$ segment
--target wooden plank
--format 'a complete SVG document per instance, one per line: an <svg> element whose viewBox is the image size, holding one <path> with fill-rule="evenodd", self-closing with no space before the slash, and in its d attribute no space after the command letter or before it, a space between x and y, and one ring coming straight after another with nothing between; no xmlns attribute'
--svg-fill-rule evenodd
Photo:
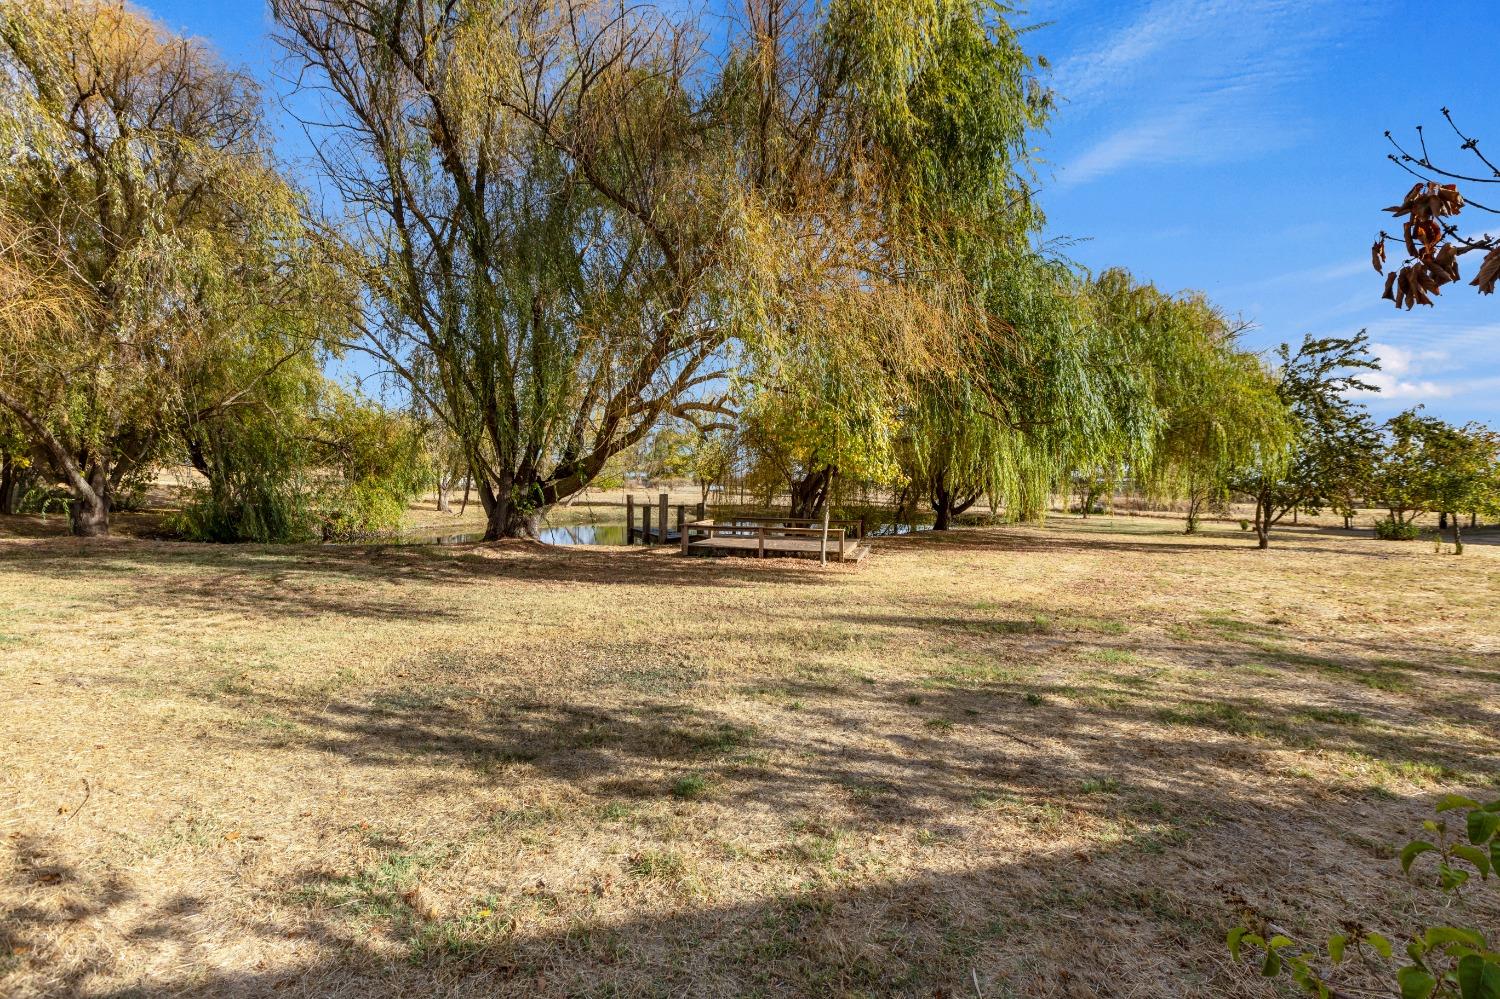
<svg viewBox="0 0 1500 999"><path fill-rule="evenodd" d="M819 553L819 544L815 541L769 537L740 537L695 538L688 542L688 552L709 553L740 554L762 557L778 555L816 557ZM870 553L869 545L857 544L846 549L840 557L840 561L858 561Z"/></svg>
<svg viewBox="0 0 1500 999"><path fill-rule="evenodd" d="M628 546L634 544L635 530L634 503L634 498L632 494L627 493L626 500L626 542Z"/></svg>
<svg viewBox="0 0 1500 999"><path fill-rule="evenodd" d="M769 525L760 525L754 526L726 524L700 525L708 532L716 535L734 533L748 534L764 532L771 536L822 538L822 528L780 527ZM830 529L829 536L833 537L835 532ZM841 528L838 533L844 535Z"/></svg>

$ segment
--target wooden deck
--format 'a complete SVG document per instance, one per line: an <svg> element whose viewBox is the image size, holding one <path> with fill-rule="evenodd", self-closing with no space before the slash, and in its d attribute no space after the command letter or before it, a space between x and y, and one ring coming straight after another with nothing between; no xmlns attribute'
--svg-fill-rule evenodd
<svg viewBox="0 0 1500 999"><path fill-rule="evenodd" d="M683 524L680 544L683 555L700 554L819 558L825 551L828 559L841 562L858 562L870 553L870 545L863 543L863 522L846 522L858 532L851 538L848 527L830 525L826 533L822 527L811 527L807 519L739 518L726 523L703 520Z"/></svg>
<svg viewBox="0 0 1500 999"><path fill-rule="evenodd" d="M717 553L761 557L765 556L818 558L820 553L820 539L769 537L765 539L763 549L760 538L754 537L718 536L690 541L688 547L691 553ZM851 545L847 543L841 557L834 538L830 537L828 556L831 561L858 562L871 552L867 544L858 543Z"/></svg>

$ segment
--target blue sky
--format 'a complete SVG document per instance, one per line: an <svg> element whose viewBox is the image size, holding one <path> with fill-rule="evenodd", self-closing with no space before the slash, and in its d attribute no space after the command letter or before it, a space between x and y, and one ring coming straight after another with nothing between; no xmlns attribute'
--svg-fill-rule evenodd
<svg viewBox="0 0 1500 999"><path fill-rule="evenodd" d="M1391 226L1379 208L1399 201L1412 179L1386 160L1385 129L1409 138L1416 123L1427 124L1431 148L1456 161L1460 154L1438 110L1445 104L1485 148L1500 153L1500 107L1489 96L1498 54L1491 0L1412 2L1392 0L1036 0L1019 22L1034 26L1026 45L1052 63L1052 82L1062 100L1049 133L1039 137L1049 238L1081 264L1095 269L1121 265L1169 290L1200 289L1231 313L1255 324L1246 342L1259 350L1310 333L1339 336L1368 328L1385 365L1371 408L1382 417L1419 402L1443 418L1500 423L1500 295L1485 299L1466 285L1448 289L1435 309L1398 312L1379 299L1380 279L1368 266L1368 247L1377 229ZM287 86L270 78L277 57L260 0L147 0L142 5L171 26L212 40L231 63L245 65L274 91ZM289 156L306 149L295 127L279 128ZM1478 264L1473 253L1462 260L1466 281ZM1500 185L1478 200L1500 201Z"/></svg>

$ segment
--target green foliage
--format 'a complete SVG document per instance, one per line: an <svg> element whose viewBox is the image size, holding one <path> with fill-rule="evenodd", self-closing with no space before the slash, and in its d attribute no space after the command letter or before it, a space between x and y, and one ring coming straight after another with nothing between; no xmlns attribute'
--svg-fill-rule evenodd
<svg viewBox="0 0 1500 999"><path fill-rule="evenodd" d="M1347 993L1339 986L1340 970L1350 960L1386 969L1402 999L1500 999L1500 951L1493 950L1484 933L1470 928L1443 925L1428 927L1413 935L1405 949L1406 963L1391 970L1396 955L1390 939L1350 921L1321 948L1306 947L1260 922L1235 926L1227 935L1228 948L1235 961L1258 959L1262 975L1269 978L1285 974L1306 994L1324 999ZM1398 855L1402 872L1410 877L1416 864L1431 857L1433 870L1427 880L1446 896L1457 897L1478 878L1481 883L1500 871L1500 800L1485 803L1460 795L1447 795L1434 806L1439 818L1423 821L1425 838L1410 841ZM1462 812L1464 822L1455 825L1449 816Z"/></svg>
<svg viewBox="0 0 1500 999"><path fill-rule="evenodd" d="M324 466L332 475L320 488L320 534L326 539L353 539L398 528L409 500L432 485L434 473L425 445L422 427L411 418L341 391L332 393L319 418L324 434Z"/></svg>
<svg viewBox="0 0 1500 999"><path fill-rule="evenodd" d="M1274 382L1258 358L1238 347L1237 332L1220 311L1201 295L1167 295L1148 283L1138 283L1124 270L1111 270L1099 276L1090 288L1095 312L1115 346L1104 356L1114 382L1105 382L1113 425L1131 432L1118 434L1113 446L1116 461L1127 463L1150 492L1188 499L1188 531L1195 531L1200 513L1209 502L1226 498L1232 471L1256 460L1272 464L1282 461L1291 439L1291 426Z"/></svg>
<svg viewBox="0 0 1500 999"><path fill-rule="evenodd" d="M1435 418L1422 416L1417 408L1399 414L1385 424L1388 441L1374 474L1374 484L1389 511L1388 530L1407 527L1423 511L1452 514L1455 547L1461 552L1460 513L1494 512L1500 505L1500 434L1477 424L1456 427Z"/></svg>
<svg viewBox="0 0 1500 999"><path fill-rule="evenodd" d="M1314 512L1325 506L1348 508L1351 494L1368 482L1379 439L1364 407L1351 397L1357 391L1375 391L1375 387L1362 380L1362 373L1380 367L1368 350L1368 335L1362 331L1351 338L1305 336L1295 353L1285 342L1277 350L1276 392L1292 421L1288 451L1260 453L1238 466L1230 480L1231 489L1249 495L1256 503L1255 522L1261 547L1268 547L1271 528L1294 510Z"/></svg>
<svg viewBox="0 0 1500 999"><path fill-rule="evenodd" d="M29 152L0 162L0 221L9 263L28 269L25 299L39 319L14 325L0 340L0 401L24 426L33 454L70 490L75 532L107 533L110 508L131 500L130 479L179 449L181 432L250 401L257 381L285 357L307 352L347 310L334 300L343 290L322 262L317 239L304 223L302 195L279 174L267 152L258 93L249 79L224 67L201 43L177 36L125 5L14 0L0 8L0 100L0 143Z"/></svg>
<svg viewBox="0 0 1500 999"><path fill-rule="evenodd" d="M1405 522L1391 517L1377 520L1374 526L1375 535L1379 540L1396 541L1408 541L1418 539L1421 535L1421 529L1415 523Z"/></svg>
<svg viewBox="0 0 1500 999"><path fill-rule="evenodd" d="M284 403L267 420L250 411L241 419L214 421L195 442L193 459L207 479L168 524L188 540L262 543L352 539L399 529L408 501L431 484L434 474L422 429L414 420L338 389L320 378L302 388L314 394L300 408Z"/></svg>

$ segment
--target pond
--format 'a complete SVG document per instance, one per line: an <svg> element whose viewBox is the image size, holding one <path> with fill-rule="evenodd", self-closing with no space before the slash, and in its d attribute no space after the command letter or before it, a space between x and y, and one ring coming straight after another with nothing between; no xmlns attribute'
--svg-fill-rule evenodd
<svg viewBox="0 0 1500 999"><path fill-rule="evenodd" d="M930 523L900 523L890 522L873 527L867 532L867 537L885 537L910 534L916 532L931 531L934 526Z"/></svg>
<svg viewBox="0 0 1500 999"><path fill-rule="evenodd" d="M583 524L563 526L542 526L538 540L545 544L564 546L593 545L625 545L625 524L621 522L610 524ZM471 544L483 541L483 531L458 532L411 533L372 539L358 543L419 546L434 545L438 546Z"/></svg>

